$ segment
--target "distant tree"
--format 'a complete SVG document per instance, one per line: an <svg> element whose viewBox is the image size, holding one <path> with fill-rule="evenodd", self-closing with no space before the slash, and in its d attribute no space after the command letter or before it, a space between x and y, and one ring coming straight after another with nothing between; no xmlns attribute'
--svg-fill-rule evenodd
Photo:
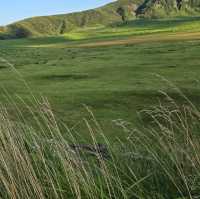
<svg viewBox="0 0 200 199"><path fill-rule="evenodd" d="M17 38L21 38L28 37L29 36L29 32L25 29L21 27L20 27L17 29L16 30L15 34Z"/></svg>
<svg viewBox="0 0 200 199"><path fill-rule="evenodd" d="M123 22L126 22L127 20L126 11L123 7L119 7L117 10L118 15L120 15L122 19Z"/></svg>
<svg viewBox="0 0 200 199"><path fill-rule="evenodd" d="M60 25L59 30L59 34L64 34L64 33L66 29L66 24L64 20L63 20Z"/></svg>
<svg viewBox="0 0 200 199"><path fill-rule="evenodd" d="M176 0L178 10L181 10L182 4L183 3L182 0Z"/></svg>
<svg viewBox="0 0 200 199"><path fill-rule="evenodd" d="M87 15L83 16L81 19L80 26L83 27L87 25L89 20L89 16Z"/></svg>
<svg viewBox="0 0 200 199"><path fill-rule="evenodd" d="M8 31L11 36L11 37L16 38L24 38L30 36L31 34L27 29L21 26L13 24L14 25L10 25L8 28Z"/></svg>

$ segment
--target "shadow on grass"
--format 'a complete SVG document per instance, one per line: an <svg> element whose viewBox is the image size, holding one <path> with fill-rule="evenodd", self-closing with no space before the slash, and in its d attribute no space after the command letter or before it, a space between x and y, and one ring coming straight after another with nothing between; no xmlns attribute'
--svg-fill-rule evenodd
<svg viewBox="0 0 200 199"><path fill-rule="evenodd" d="M91 77L87 74L63 74L59 75L47 75L40 77L42 79L52 81L59 81L74 80L81 80L93 78L94 77Z"/></svg>
<svg viewBox="0 0 200 199"><path fill-rule="evenodd" d="M9 67L5 66L0 66L0 70L3 69L7 69Z"/></svg>

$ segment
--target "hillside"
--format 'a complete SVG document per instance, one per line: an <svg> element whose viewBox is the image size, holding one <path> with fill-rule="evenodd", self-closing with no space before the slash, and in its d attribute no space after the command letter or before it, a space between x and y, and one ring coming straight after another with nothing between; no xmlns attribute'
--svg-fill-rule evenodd
<svg viewBox="0 0 200 199"><path fill-rule="evenodd" d="M142 3L142 0L120 0L116 2L110 3L102 7L81 12L66 14L50 16L38 17L31 18L20 21L7 26L6 29L8 34L14 37L40 36L53 35L63 34L77 28L84 27L96 26L101 25L105 25L116 22L121 20L121 17L116 11L118 7L123 6L127 9L127 13L129 19L134 18L135 14L134 12L138 6Z"/></svg>
<svg viewBox="0 0 200 199"><path fill-rule="evenodd" d="M118 12L117 14L117 8L123 8L126 16L126 20L131 20L137 17L141 18L160 18L174 16L191 16L198 15L200 10L200 0L160 0L120 0L108 4L99 8L74 13L58 15L50 16L44 16L31 18L20 21L9 25L5 27L0 27L0 39L13 38L35 37L42 36L61 35L69 32L76 29L86 27L93 27L104 26L118 22L122 20L122 18Z"/></svg>
<svg viewBox="0 0 200 199"><path fill-rule="evenodd" d="M200 11L200 0L146 0L137 8L136 12L136 16L138 16L146 18L156 18L167 17L172 16L170 17L177 16L191 16L198 15Z"/></svg>

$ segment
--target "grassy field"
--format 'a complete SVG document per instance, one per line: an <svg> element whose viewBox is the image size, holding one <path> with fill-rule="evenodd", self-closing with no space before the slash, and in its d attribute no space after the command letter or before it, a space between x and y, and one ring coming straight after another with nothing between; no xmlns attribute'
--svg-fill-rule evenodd
<svg viewBox="0 0 200 199"><path fill-rule="evenodd" d="M200 197L200 154L199 124L200 119L199 102L200 93L199 78L200 23L198 17L160 20L138 20L125 25L119 24L114 27L101 27L79 30L57 37L35 38L0 41L0 80L1 84L0 95L0 198L32 199L112 199L194 199Z"/></svg>
<svg viewBox="0 0 200 199"><path fill-rule="evenodd" d="M174 90L164 79L169 81L177 86L185 92L195 103L199 103L199 74L200 70L199 66L200 34L199 35L200 24L198 16L191 18L181 18L166 20L139 20L134 22L130 22L126 25L119 25L114 28L109 28L102 27L79 30L67 34L61 37L51 37L0 41L0 56L14 65L15 70L5 62L0 61L1 101L6 104L5 96L5 89L14 100L21 104L19 97L26 101L30 101L30 91L36 96L42 96L47 97L52 106L58 120L67 124L71 128L75 129L82 135L87 136L87 132L82 121L83 117L88 117L88 113L84 107L86 105L91 108L97 119L105 129L106 133L113 139L117 137L125 138L124 133L114 127L113 120L122 119L132 123L136 126L138 123L137 112L145 108L158 103L162 97L159 91L163 91L176 95ZM24 80L29 85L29 89L24 85Z"/></svg>

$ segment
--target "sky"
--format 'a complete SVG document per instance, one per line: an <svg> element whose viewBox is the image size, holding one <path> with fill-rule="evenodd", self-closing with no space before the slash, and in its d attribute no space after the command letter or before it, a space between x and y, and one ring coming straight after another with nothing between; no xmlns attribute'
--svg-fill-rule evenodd
<svg viewBox="0 0 200 199"><path fill-rule="evenodd" d="M74 12L76 11L80 11L92 8L98 7L110 2L112 2L115 0L0 0L1 4L0 19L0 25L6 25L13 22L26 18L36 16L40 16L57 14Z"/></svg>

